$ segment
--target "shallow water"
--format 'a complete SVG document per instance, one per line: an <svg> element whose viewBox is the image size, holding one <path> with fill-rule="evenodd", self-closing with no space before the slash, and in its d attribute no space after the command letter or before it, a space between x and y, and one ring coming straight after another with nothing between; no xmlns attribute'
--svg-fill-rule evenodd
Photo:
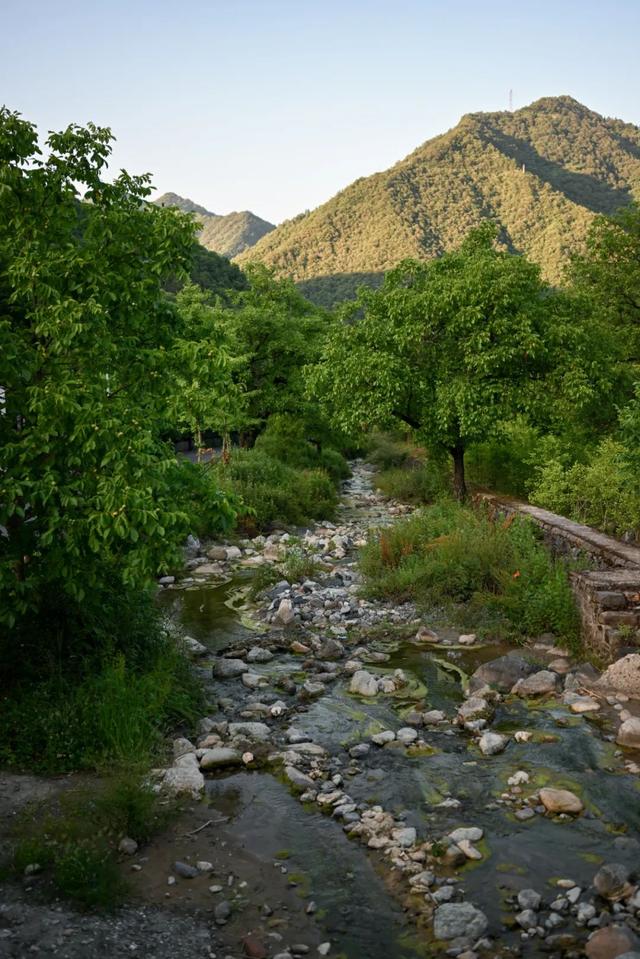
<svg viewBox="0 0 640 959"><path fill-rule="evenodd" d="M506 918L511 926L513 911L503 907L504 896L531 886L550 901L558 891L551 881L568 877L586 889L599 863L610 860L636 865L637 852L612 845L617 835L634 836L640 828L640 795L638 778L627 774L611 743L603 740L598 720L577 717L562 705L540 706L517 702L500 704L490 728L499 731L531 730L535 735L528 743L511 742L502 754L485 758L470 737L430 728L421 731L429 752L412 756L396 745L371 750L361 772L345 780L345 789L356 802L377 802L418 829L420 836L441 837L460 825L482 826L486 838L479 844L485 858L456 871L467 898L488 914L490 931L502 944L520 944L520 935L502 924ZM401 943L401 915L362 846L347 839L339 824L315 810L307 812L271 774L256 772L211 778L206 788L218 806L228 804L234 828L259 856L270 859L284 847L292 856L286 867L304 873L314 899L327 914L322 923L335 948L352 959L401 959L417 954ZM449 650L419 647L406 642L400 629L398 638L372 644L390 654L389 662L367 669L380 674L400 667L410 676L413 699L425 699L425 708L442 709L451 717L464 696L461 683L478 665L507 651L499 645ZM408 702L388 696L365 702L349 694L344 678L328 686L327 693L292 718L292 725L347 763L347 748L384 728L398 728ZM230 601L251 575L248 571L225 585L165 593L165 602L187 632L217 652L236 642L253 638ZM519 769L530 775L527 794L544 785L569 788L582 796L587 812L575 820L561 822L539 815L522 823L504 805L494 805L507 786L507 779ZM294 673L300 669L300 658L284 655L254 670L272 676ZM380 507L351 504L343 508L343 517L377 524L385 520ZM540 942L532 940L524 947L527 956L546 955ZM463 804L457 809L435 808L446 797L455 797Z"/></svg>

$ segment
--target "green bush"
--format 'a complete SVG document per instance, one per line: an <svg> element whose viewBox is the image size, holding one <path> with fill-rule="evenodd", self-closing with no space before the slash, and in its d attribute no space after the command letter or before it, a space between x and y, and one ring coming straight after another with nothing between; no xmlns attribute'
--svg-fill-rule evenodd
<svg viewBox="0 0 640 959"><path fill-rule="evenodd" d="M390 528L373 534L362 552L361 564L369 594L377 597L402 601L413 600L431 608L445 605L455 620L471 626L478 632L523 639L549 630L573 645L578 639L578 619L565 568L553 559L539 540L536 528L527 520L493 524L486 513L444 499Z"/></svg>
<svg viewBox="0 0 640 959"><path fill-rule="evenodd" d="M535 482L529 498L533 503L565 516L615 535L633 534L636 539L640 538L640 487L636 470L630 465L627 447L609 438L602 441L586 463L575 463L567 467L560 459L551 459L537 468Z"/></svg>
<svg viewBox="0 0 640 959"><path fill-rule="evenodd" d="M417 504L424 504L431 503L450 488L450 480L449 471L444 463L433 460L429 460L425 463L410 461L402 467L392 467L377 474L375 478L375 485L386 495L399 501Z"/></svg>
<svg viewBox="0 0 640 959"><path fill-rule="evenodd" d="M415 448L411 443L393 434L384 432L374 431L367 437L366 450L366 459L379 469L384 470L402 466L415 455Z"/></svg>
<svg viewBox="0 0 640 959"><path fill-rule="evenodd" d="M114 763L124 765L150 762L159 752L166 732L180 723L195 721L202 706L202 692L189 664L168 637L144 668L133 667L123 654L93 662L93 669L82 678L66 678L60 675L30 683L23 682L2 694L0 704L0 765L40 772L64 772L81 769L94 769Z"/></svg>
<svg viewBox="0 0 640 959"><path fill-rule="evenodd" d="M285 524L302 525L316 518L332 518L338 499L336 490L328 474L323 469L295 469L268 455L263 449L255 448L250 450L233 450L229 463L217 463L215 469L217 480L223 490L235 494L242 502L239 513L247 528L267 529L278 523Z"/></svg>
<svg viewBox="0 0 640 959"><path fill-rule="evenodd" d="M269 418L265 429L256 440L255 448L268 456L296 469L307 469L320 468L325 470L336 483L349 475L349 468L346 459L337 451L309 438L314 432L304 420L287 414L274 414Z"/></svg>

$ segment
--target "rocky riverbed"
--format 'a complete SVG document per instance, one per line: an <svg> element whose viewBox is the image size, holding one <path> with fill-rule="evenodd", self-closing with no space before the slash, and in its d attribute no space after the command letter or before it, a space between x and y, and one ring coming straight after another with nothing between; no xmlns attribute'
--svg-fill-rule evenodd
<svg viewBox="0 0 640 959"><path fill-rule="evenodd" d="M194 739L176 739L172 764L154 773L158 789L187 797L184 815L147 848L122 854L144 909L196 924L189 934L202 937L188 955L289 958L306 955L375 959L433 957L550 956L603 958L640 955L640 841L640 700L638 656L627 657L602 676L590 663L574 661L550 636L534 637L527 649L508 649L425 619L416 608L368 601L362 597L357 554L370 529L389 524L410 510L375 493L373 471L359 461L346 484L337 521L230 544L190 545L185 576L163 580L161 598L200 673L211 703ZM262 568L273 570L270 585L250 600L249 587ZM165 956L162 950L148 951L138 937L130 954ZM287 580L285 570L305 570Z"/></svg>

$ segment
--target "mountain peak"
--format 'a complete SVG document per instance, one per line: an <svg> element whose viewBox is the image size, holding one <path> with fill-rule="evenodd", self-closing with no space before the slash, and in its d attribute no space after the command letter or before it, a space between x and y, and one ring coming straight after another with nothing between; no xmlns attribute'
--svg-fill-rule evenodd
<svg viewBox="0 0 640 959"><path fill-rule="evenodd" d="M195 214L200 224L198 239L204 247L223 256L231 258L250 248L269 232L275 229L274 225L258 217L250 211L233 212L226 215L215 214L191 200L180 196L172 192L166 192L153 201L156 205L176 207L182 211Z"/></svg>
<svg viewBox="0 0 640 959"><path fill-rule="evenodd" d="M404 258L430 258L458 245L471 228L488 218L497 221L508 248L525 253L540 265L547 280L559 281L570 253L581 248L594 215L609 214L640 195L640 128L605 118L568 95L542 98L515 111L466 113L454 128L428 141L386 171L356 181L307 216L287 221L238 258L241 263L256 259L303 284L307 293L323 302L322 286L331 292L324 303L352 294L357 283L374 281Z"/></svg>

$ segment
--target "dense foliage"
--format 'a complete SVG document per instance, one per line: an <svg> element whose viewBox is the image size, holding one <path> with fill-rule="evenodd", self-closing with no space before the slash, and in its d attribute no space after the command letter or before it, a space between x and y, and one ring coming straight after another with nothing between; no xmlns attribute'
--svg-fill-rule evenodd
<svg viewBox="0 0 640 959"><path fill-rule="evenodd" d="M545 280L559 281L570 253L581 249L595 213L611 214L637 193L640 176L640 131L635 126L602 117L568 97L544 98L516 112L466 114L454 129L423 144L410 155L385 172L357 180L319 208L284 223L239 257L239 262L260 261L297 281L316 281L304 291L325 305L353 296L354 286L368 274L382 274L405 258L430 258L457 247L470 229L490 217L500 224L500 238L506 247L526 254L541 267Z"/></svg>
<svg viewBox="0 0 640 959"><path fill-rule="evenodd" d="M190 221L177 212L146 204L148 176L133 177L123 172L110 184L103 177L112 142L109 129L72 127L48 138L49 155L42 159L34 126L4 109L0 113L0 382L3 392L0 438L0 569L0 620L10 625L29 610L37 609L52 581L74 602L80 602L112 572L126 585L142 584L175 558L178 545L189 530L190 516L175 495L180 469L171 447L160 440L163 426L190 421L191 414L184 401L197 405L197 396L221 395L230 376L222 340L198 325L198 317L175 308L162 290L167 276L189 268L194 233ZM78 204L78 187L85 189L85 207ZM220 522L231 518L220 501Z"/></svg>
<svg viewBox="0 0 640 959"><path fill-rule="evenodd" d="M598 350L589 324L581 324L564 297L553 293L540 280L538 268L521 257L498 250L494 245L495 231L489 223L471 233L458 250L425 264L409 260L388 274L380 291L363 290L356 302L344 311L344 322L327 336L321 362L310 374L310 389L345 429L353 430L404 423L429 445L453 456L456 494L465 497L464 454L469 445L499 434L506 422L518 412L554 418L571 405L574 410L591 401L606 377L606 364L598 362Z"/></svg>

